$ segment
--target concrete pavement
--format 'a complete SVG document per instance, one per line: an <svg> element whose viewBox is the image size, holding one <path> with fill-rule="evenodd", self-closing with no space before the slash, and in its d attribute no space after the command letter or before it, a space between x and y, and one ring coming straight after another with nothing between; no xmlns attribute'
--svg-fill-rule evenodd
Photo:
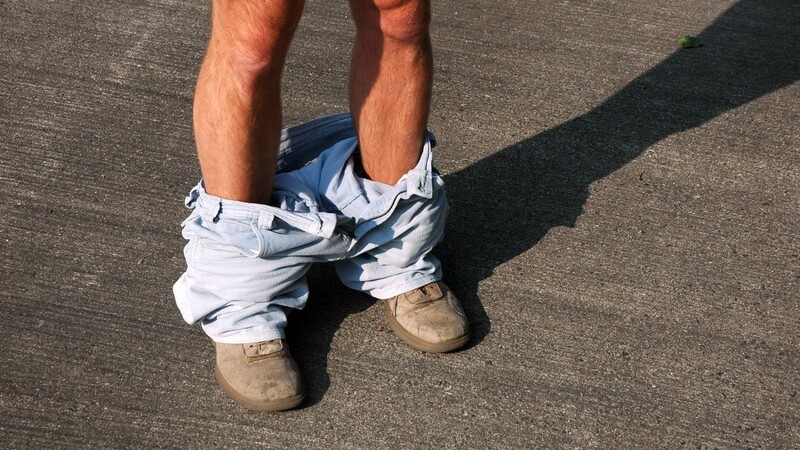
<svg viewBox="0 0 800 450"><path fill-rule="evenodd" d="M410 350L385 326L381 304L342 287L330 267L315 267L310 276L312 297L306 310L292 317L291 344L311 391L303 409L279 414L253 414L234 405L215 386L212 348L199 328L184 325L173 303L170 287L182 271L182 198L199 177L191 134L191 93L207 35L208 2L167 0L98 2L0 2L0 236L0 445L4 448L96 447L495 448L568 447L664 447L774 448L800 446L800 237L800 4L791 0L597 2L582 0L434 1L435 93L430 128L438 134L437 165L445 175L452 209L445 242L438 249L447 281L464 302L476 334L468 349L451 355L429 355ZM287 125L346 109L347 56L353 32L345 2L309 1L289 59L284 82ZM697 35L704 47L678 51L675 41L684 34Z"/></svg>

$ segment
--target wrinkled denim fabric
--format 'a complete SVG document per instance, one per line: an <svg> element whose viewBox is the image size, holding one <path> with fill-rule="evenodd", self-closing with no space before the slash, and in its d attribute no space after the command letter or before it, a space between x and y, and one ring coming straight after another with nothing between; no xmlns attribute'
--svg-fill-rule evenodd
<svg viewBox="0 0 800 450"><path fill-rule="evenodd" d="M191 324L200 322L204 330L213 340L223 343L244 343L283 338L287 311L305 307L309 293L305 275L313 262L335 262L338 275L345 285L380 299L385 299L441 279L440 263L430 252L442 238L448 208L442 178L432 166L433 135L427 134L419 163L392 186L359 177L355 172L353 156L358 144L349 113L322 117L283 131L279 152L278 173L275 177L271 205L247 203L219 198L205 192L202 180L190 193L185 205L193 210L182 226L182 234L188 241L184 251L188 269L173 286L177 305L185 321Z"/></svg>

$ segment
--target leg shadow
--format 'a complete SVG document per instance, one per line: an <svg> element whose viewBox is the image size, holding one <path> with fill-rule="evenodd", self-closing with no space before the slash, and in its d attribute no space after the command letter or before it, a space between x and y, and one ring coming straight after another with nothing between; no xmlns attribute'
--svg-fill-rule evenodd
<svg viewBox="0 0 800 450"><path fill-rule="evenodd" d="M494 269L536 245L554 226L572 227L582 212L592 183L607 176L639 156L649 147L670 135L701 125L726 112L800 80L800 4L792 0L771 1L742 0L726 11L697 37L705 46L689 50L679 50L595 108L576 118L505 148L445 178L452 207L445 240L438 250L453 286L463 300L476 330L472 345L481 341L490 330L490 322L477 296L478 282L491 276Z"/></svg>

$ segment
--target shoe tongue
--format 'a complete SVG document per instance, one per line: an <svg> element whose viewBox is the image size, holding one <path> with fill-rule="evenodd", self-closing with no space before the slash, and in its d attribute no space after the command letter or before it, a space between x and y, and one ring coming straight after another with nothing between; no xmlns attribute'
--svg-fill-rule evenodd
<svg viewBox="0 0 800 450"><path fill-rule="evenodd" d="M441 298L443 294L437 283L432 283L414 290L406 294L406 297L409 302L413 304L421 304Z"/></svg>
<svg viewBox="0 0 800 450"><path fill-rule="evenodd" d="M283 340L279 339L279 340L264 341L250 344L244 344L245 354L248 356L263 356L278 352L282 350L283 346Z"/></svg>

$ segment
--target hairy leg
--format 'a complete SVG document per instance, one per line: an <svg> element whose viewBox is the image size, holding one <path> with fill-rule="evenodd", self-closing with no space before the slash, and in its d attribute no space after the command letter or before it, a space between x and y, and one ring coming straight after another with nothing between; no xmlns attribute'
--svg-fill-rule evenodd
<svg viewBox="0 0 800 450"><path fill-rule="evenodd" d="M211 36L198 79L194 100L194 129L199 160L207 191L213 195L229 199L249 202L268 203L276 167L277 149L282 123L280 92L281 74L290 43L302 13L303 0L232 1L216 0L213 2Z"/></svg>
<svg viewBox="0 0 800 450"><path fill-rule="evenodd" d="M430 10L429 0L350 0L357 31L352 57L349 92L350 106L358 133L364 170L372 180L394 185L403 174L415 166L419 159L429 113L432 82L432 53L429 32Z"/></svg>

